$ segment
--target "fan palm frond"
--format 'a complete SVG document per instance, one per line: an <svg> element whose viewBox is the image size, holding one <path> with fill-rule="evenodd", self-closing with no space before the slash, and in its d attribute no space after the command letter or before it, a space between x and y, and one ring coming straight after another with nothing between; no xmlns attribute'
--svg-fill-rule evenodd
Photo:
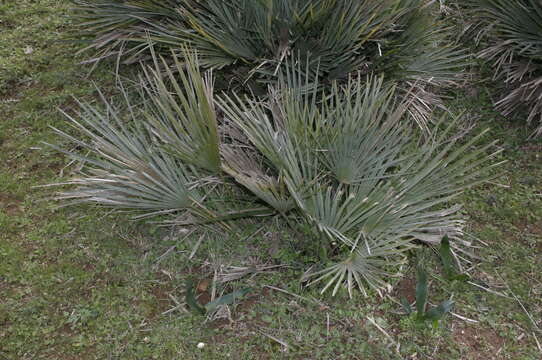
<svg viewBox="0 0 542 360"><path fill-rule="evenodd" d="M75 6L74 11L79 21L80 35L85 38L92 38L91 44L81 51L92 49L97 52L95 58L89 61L96 61L113 55L136 58L140 58L141 53L147 53L149 48L145 34L155 24L167 22L173 22L180 24L184 23L184 18L179 10L184 0L131 0L127 1L121 0L74 0Z"/></svg>
<svg viewBox="0 0 542 360"><path fill-rule="evenodd" d="M195 202L199 202L202 196L198 184L200 177L198 173L188 168L172 156L160 149L143 126L128 126L109 102L103 99L106 109L104 113L89 104L79 102L82 112L78 114L79 121L71 115L65 114L77 131L86 135L90 140L86 142L78 139L61 130L53 129L68 141L73 142L79 147L79 151L62 151L73 158L83 162L84 170L81 176L61 185L77 185L76 190L61 192L57 198L61 200L70 200L69 204L92 203L127 210L138 211L142 214L137 217L145 217L189 209ZM87 151L87 155L81 155L81 150Z"/></svg>
<svg viewBox="0 0 542 360"><path fill-rule="evenodd" d="M266 174L262 168L257 162L257 155L253 152L248 152L241 147L235 148L226 145L221 148L221 154L224 158L224 162L222 166L223 171L232 177L256 196L278 212L283 214L291 210L295 207L295 203L293 199L290 195L282 176L274 176Z"/></svg>
<svg viewBox="0 0 542 360"><path fill-rule="evenodd" d="M479 44L482 48L478 55L492 62L495 73L494 79L502 81L503 85L501 98L495 102L496 109L506 116L511 116L521 109L527 109L527 123L531 123L537 119L540 124L532 135L542 135L542 2L535 0L521 0L515 1L493 0L477 0L468 5L480 29Z"/></svg>
<svg viewBox="0 0 542 360"><path fill-rule="evenodd" d="M213 101L213 80L212 73L208 72L203 76L199 71L197 55L184 48L184 58L188 60L184 65L176 56L174 65L176 73L171 70L163 58L161 67L157 64L155 68L148 68L146 72L146 81L145 92L152 104L147 114L147 118L154 134L161 140L167 150L172 152L186 163L192 164L214 173L220 172L219 136L217 118ZM165 71L168 84L164 79L159 71L162 67ZM178 75L180 81L176 80Z"/></svg>

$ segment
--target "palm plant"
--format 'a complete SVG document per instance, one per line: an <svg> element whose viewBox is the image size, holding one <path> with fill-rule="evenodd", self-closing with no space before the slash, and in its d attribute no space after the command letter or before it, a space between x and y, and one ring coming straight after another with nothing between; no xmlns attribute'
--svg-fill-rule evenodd
<svg viewBox="0 0 542 360"><path fill-rule="evenodd" d="M347 79L349 74L355 72L385 74L387 81L400 81L396 95L408 96L415 100L409 109L420 125L424 126L431 108L442 104L438 96L433 93L432 88L454 83L463 65L465 54L449 44L446 29L439 23L437 13L428 0L309 0L246 0L234 1L212 0L171 0L164 2L149 0L76 0L78 7L76 13L81 19L82 34L91 40L90 47L98 52L97 60L109 55L123 56L132 61L148 54L151 46L167 55L173 50L182 57L182 48L187 45L198 50L201 64L207 68L241 67L245 70L239 80L246 85L249 78L256 83L274 81L281 68L289 66L291 57L304 65L301 70L322 84L339 79Z"/></svg>
<svg viewBox="0 0 542 360"><path fill-rule="evenodd" d="M523 108L528 112L527 118L528 124L537 120L540 124L533 135L542 135L542 3L537 0L519 0L515 1L495 0L477 0L469 3L480 31L479 38L483 48L479 53L480 57L484 58L492 62L495 73L494 78L504 82L503 96L495 103L496 108L506 116L512 115Z"/></svg>
<svg viewBox="0 0 542 360"><path fill-rule="evenodd" d="M67 117L84 140L59 130L55 131L85 151L65 151L69 156L84 162L81 175L66 183L77 186L57 196L72 203L91 203L135 212L137 218L158 215L171 216L164 220L186 225L217 223L226 224L241 217L278 215L286 219L301 219L312 227L314 243L337 244L338 250L328 259L323 259L319 269L304 276L311 283L325 281L322 292L333 287L333 295L345 283L350 294L356 285L365 293L368 287L379 292L389 288L389 277L399 273L406 251L419 243L438 244L445 234L457 248L463 225L458 206L449 204L462 190L483 180L491 157L485 153L490 145L471 150L478 137L460 144L457 138L450 140L454 122L438 122L445 129L437 136L419 138L410 126L405 105L395 102L394 90L379 77L353 76L343 85L334 82L329 89L322 90L317 81L298 70L283 71L264 99L255 99L236 94L215 96L211 72L201 75L195 54L185 50L183 57L187 62L174 61L175 77L167 61L145 70L147 79L141 85L146 101L139 107L131 104L127 95L125 113L106 101L104 110L82 103L79 115ZM232 198L242 190L251 196L251 202L240 202ZM224 197L224 191L236 187L240 190ZM287 221L293 227L299 221Z"/></svg>

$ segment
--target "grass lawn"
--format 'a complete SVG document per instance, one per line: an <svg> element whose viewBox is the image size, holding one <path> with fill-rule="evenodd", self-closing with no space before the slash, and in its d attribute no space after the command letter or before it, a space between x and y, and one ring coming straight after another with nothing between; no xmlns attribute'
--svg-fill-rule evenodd
<svg viewBox="0 0 542 360"><path fill-rule="evenodd" d="M344 290L335 297L318 294L318 288L303 288L299 281L304 268L303 260L312 257L297 250L301 240L271 219L256 223L247 222L234 228L231 233L213 233L196 249L200 235L129 221L128 217L89 207L57 208L57 204L46 199L54 190L37 186L65 180L75 167L42 142L58 142L49 126L65 129L67 125L58 108L70 113L76 109L72 96L94 102L98 96L94 83L106 94L115 94L115 65L103 62L89 75L90 66L78 64L85 58L74 55L83 45L68 41L74 30L69 18L69 2L65 0L0 1L0 359L404 359L541 359L542 351L542 295L542 140L526 140L530 130L521 122L507 121L492 110L490 82L478 80L450 95L449 107L477 121L477 129L492 128L485 140L500 139L501 160L507 160L495 182L484 184L462 196L463 211L468 217L468 237L482 261L473 261L470 282L450 282L443 280L437 256L428 249L418 251L418 256L431 273L429 301L433 304L454 297L453 315L448 315L436 329L429 324L420 326L403 314L398 298L403 295L412 300L416 273L408 268L389 296L364 298L357 292L351 301ZM209 319L185 310L185 280L196 279L200 300L210 296L210 281L230 266L245 266L253 273L229 284L227 291L248 286L252 289L242 301Z"/></svg>

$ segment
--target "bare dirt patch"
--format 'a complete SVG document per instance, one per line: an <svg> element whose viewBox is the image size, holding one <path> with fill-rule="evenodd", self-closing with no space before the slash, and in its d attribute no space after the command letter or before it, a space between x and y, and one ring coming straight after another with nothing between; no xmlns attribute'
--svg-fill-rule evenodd
<svg viewBox="0 0 542 360"><path fill-rule="evenodd" d="M415 302L415 293L416 281L414 277L408 276L404 276L399 282L396 286L394 290L393 294L397 299L401 299L403 296L407 299L409 303Z"/></svg>
<svg viewBox="0 0 542 360"><path fill-rule="evenodd" d="M22 200L10 194L4 193L0 193L0 208L9 216L15 216L20 215L23 211L21 204L22 204Z"/></svg>
<svg viewBox="0 0 542 360"><path fill-rule="evenodd" d="M498 359L505 358L500 354L505 354L502 350L505 345L505 340L501 337L493 330L486 327L482 328L477 326L462 325L454 328L452 335L452 337L456 344L463 345L468 355L468 359L479 360Z"/></svg>
<svg viewBox="0 0 542 360"><path fill-rule="evenodd" d="M151 288L151 293L154 298L156 302L154 305L153 310L151 314L151 317L157 316L172 307L173 303L170 296L173 290L170 286L158 285Z"/></svg>

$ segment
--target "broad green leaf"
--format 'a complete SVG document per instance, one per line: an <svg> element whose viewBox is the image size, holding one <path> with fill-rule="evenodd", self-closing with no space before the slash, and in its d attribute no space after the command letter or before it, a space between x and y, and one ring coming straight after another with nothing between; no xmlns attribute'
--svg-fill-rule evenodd
<svg viewBox="0 0 542 360"><path fill-rule="evenodd" d="M215 310L222 305L229 305L233 303L247 294L253 289L250 288L245 288L222 296L206 304L205 307L206 312L211 312Z"/></svg>
<svg viewBox="0 0 542 360"><path fill-rule="evenodd" d="M194 289L193 282L189 279L186 283L186 289L185 300L189 307L193 312L198 313L204 315L206 312L206 308L202 307L197 301L194 295Z"/></svg>
<svg viewBox="0 0 542 360"><path fill-rule="evenodd" d="M441 241L441 243L439 251L441 260L443 267L444 272L446 279L452 281L456 280L461 281L468 279L468 275L464 274L457 274L454 264L453 256L451 250L449 239L446 234Z"/></svg>
<svg viewBox="0 0 542 360"><path fill-rule="evenodd" d="M448 300L444 301L436 307L432 308L424 314L424 318L428 320L435 321L437 321L441 319L446 313L450 312L454 304L455 303L451 300Z"/></svg>
<svg viewBox="0 0 542 360"><path fill-rule="evenodd" d="M412 313L412 308L406 297L402 296L400 300L401 302L401 304L406 313L409 315Z"/></svg>
<svg viewBox="0 0 542 360"><path fill-rule="evenodd" d="M440 250L440 255L444 271L446 278L450 279L455 275L455 271L453 262L453 258L450 246L449 238L446 234L441 241Z"/></svg>
<svg viewBox="0 0 542 360"><path fill-rule="evenodd" d="M427 299L428 289L428 283L427 274L424 269L420 266L418 266L417 271L416 297L417 318L423 318L425 311L425 307Z"/></svg>

